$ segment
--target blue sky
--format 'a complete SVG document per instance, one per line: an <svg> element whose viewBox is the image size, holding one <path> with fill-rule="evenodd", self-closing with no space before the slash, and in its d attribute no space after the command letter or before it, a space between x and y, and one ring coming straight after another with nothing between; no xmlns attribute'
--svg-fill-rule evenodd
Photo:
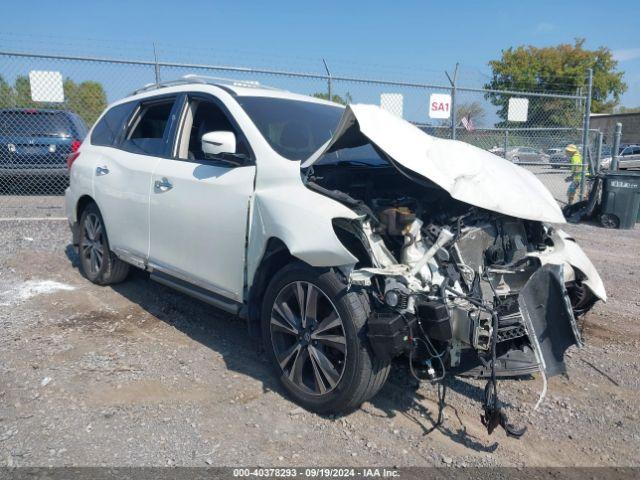
<svg viewBox="0 0 640 480"><path fill-rule="evenodd" d="M476 86L488 77L488 60L499 57L501 49L524 44L543 46L572 41L576 37L587 38L587 47L607 46L615 52L629 88L622 101L625 106L640 106L640 1L621 0L608 7L604 2L543 0L520 2L476 1L439 2L431 1L293 1L289 0L264 2L228 1L110 1L96 2L67 0L63 2L3 1L3 29L0 33L0 48L144 58L151 57L151 43L156 41L161 58L170 60L209 61L300 70L322 71L321 57L326 59L337 74L356 74L444 83L443 69L451 70L456 61L461 63L461 83Z"/></svg>

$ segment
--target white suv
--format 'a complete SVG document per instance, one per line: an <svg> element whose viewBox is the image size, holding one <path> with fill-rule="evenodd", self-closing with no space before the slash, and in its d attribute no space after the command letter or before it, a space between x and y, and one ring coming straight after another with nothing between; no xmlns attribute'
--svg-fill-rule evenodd
<svg viewBox="0 0 640 480"><path fill-rule="evenodd" d="M450 374L490 377L525 374L541 369L551 375L564 370L563 351L581 340L574 319L606 295L596 270L572 238L545 222L565 222L557 204L535 176L505 160L467 144L430 137L415 126L372 105L347 106L248 83L192 77L168 84L148 87L108 107L78 151L69 157L71 183L66 195L66 207L83 274L94 283L105 285L125 280L130 265L149 271L152 279L248 319L249 333L260 336L286 391L303 406L316 411L352 410L383 387L394 357L407 353L414 373L436 381Z"/></svg>

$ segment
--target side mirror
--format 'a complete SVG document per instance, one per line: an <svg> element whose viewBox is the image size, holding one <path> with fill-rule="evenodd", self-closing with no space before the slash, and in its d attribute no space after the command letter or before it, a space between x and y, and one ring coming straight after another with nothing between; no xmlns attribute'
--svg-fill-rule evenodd
<svg viewBox="0 0 640 480"><path fill-rule="evenodd" d="M217 156L224 154L236 154L236 138L234 133L230 131L212 131L204 134L201 139L202 150L206 155Z"/></svg>

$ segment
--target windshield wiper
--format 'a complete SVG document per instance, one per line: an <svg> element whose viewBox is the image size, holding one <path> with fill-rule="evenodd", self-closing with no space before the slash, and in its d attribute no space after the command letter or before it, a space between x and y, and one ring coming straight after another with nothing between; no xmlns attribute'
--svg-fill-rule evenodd
<svg viewBox="0 0 640 480"><path fill-rule="evenodd" d="M363 161L357 160L341 160L339 161L331 164L341 166L360 166L373 167L375 168L384 166L386 165L381 163L379 164L374 164Z"/></svg>

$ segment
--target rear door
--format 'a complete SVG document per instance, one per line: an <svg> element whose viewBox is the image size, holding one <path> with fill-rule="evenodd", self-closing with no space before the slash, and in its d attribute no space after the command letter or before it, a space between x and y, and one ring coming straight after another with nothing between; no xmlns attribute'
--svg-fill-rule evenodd
<svg viewBox="0 0 640 480"><path fill-rule="evenodd" d="M149 245L149 198L151 187L151 175L160 158L168 156L170 132L175 122L176 114L174 110L178 95L157 97L136 103L132 114L114 148L101 149L94 171L94 195L103 215L109 237L111 249L134 263L140 263L148 259Z"/></svg>
<svg viewBox="0 0 640 480"><path fill-rule="evenodd" d="M163 158L157 162L152 178L153 184L150 202L150 249L149 264L154 268L201 287L237 301L242 301L244 280L245 252L249 201L253 191L255 172L253 154L241 130L222 102L212 95L194 94L187 97L182 108L182 118L177 129L172 158ZM237 153L245 157L240 165L221 158L210 157L202 151L201 135L212 131L233 131L237 140Z"/></svg>

